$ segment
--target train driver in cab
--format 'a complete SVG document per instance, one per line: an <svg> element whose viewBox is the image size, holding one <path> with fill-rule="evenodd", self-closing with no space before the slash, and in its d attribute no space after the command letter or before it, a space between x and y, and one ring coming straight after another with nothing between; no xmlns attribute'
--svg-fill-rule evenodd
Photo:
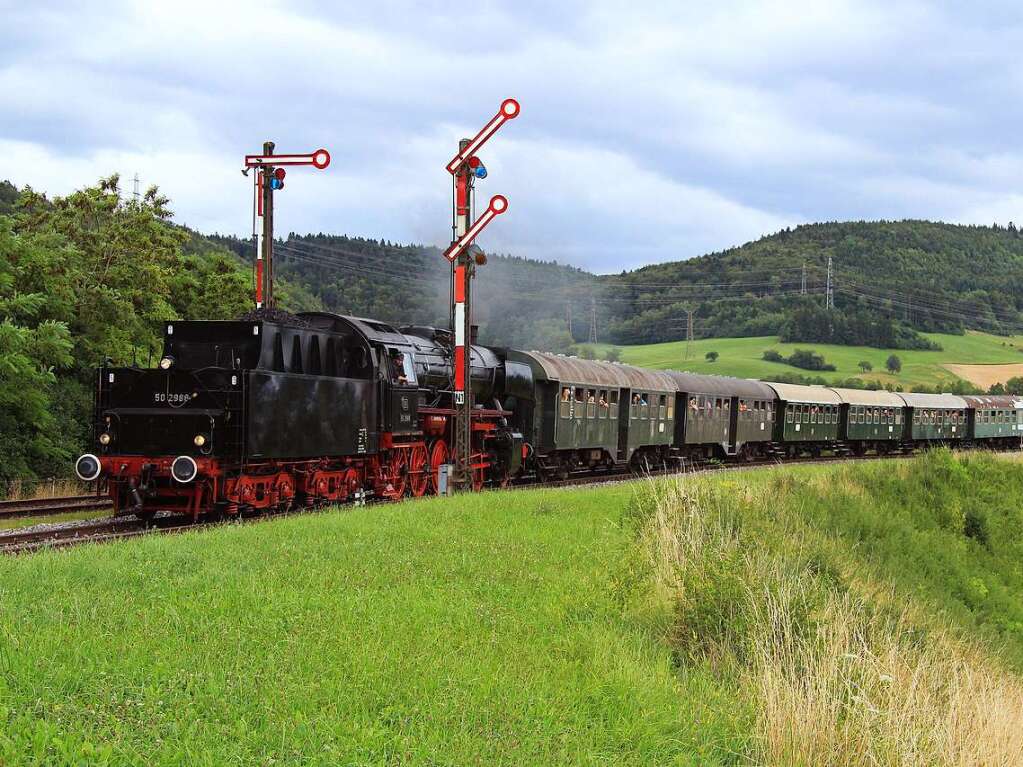
<svg viewBox="0 0 1023 767"><path fill-rule="evenodd" d="M408 383L408 379L405 372L404 359L404 354L397 350L392 350L391 355L391 361L394 381L400 385L404 385Z"/></svg>

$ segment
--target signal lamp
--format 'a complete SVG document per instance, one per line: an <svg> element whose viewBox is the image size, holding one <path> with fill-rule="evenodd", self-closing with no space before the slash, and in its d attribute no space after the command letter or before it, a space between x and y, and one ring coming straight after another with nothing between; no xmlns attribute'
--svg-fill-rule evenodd
<svg viewBox="0 0 1023 767"><path fill-rule="evenodd" d="M286 169L282 167L276 167L273 172L273 177L282 182L286 176Z"/></svg>
<svg viewBox="0 0 1023 767"><path fill-rule="evenodd" d="M105 446L109 445L112 441L112 435L109 433L102 433L98 439L101 445Z"/></svg>
<svg viewBox="0 0 1023 767"><path fill-rule="evenodd" d="M207 440L206 436L202 434L199 434L195 436L193 441L196 446L201 448L206 444Z"/></svg>
<svg viewBox="0 0 1023 767"><path fill-rule="evenodd" d="M487 171L484 165L480 164L473 171L475 176L480 179L485 179L487 176Z"/></svg>
<svg viewBox="0 0 1023 767"><path fill-rule="evenodd" d="M169 355L162 358L159 363L159 367L163 370L168 370L173 366L174 360L172 356Z"/></svg>
<svg viewBox="0 0 1023 767"><path fill-rule="evenodd" d="M272 177L270 181L270 188L273 190L280 190L284 188L284 182L276 177Z"/></svg>

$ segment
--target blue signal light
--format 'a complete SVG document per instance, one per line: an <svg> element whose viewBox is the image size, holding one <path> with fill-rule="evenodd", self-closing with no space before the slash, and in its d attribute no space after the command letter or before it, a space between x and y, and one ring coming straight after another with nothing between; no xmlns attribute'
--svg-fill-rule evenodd
<svg viewBox="0 0 1023 767"><path fill-rule="evenodd" d="M284 188L284 182L276 177L272 177L270 181L270 186L272 190L279 190Z"/></svg>
<svg viewBox="0 0 1023 767"><path fill-rule="evenodd" d="M478 179L483 179L487 177L487 171L484 165L482 163L473 169L474 174Z"/></svg>

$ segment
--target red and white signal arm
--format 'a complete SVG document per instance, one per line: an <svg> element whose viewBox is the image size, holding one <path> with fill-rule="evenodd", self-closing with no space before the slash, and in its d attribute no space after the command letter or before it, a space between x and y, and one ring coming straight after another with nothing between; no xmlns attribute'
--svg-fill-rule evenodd
<svg viewBox="0 0 1023 767"><path fill-rule="evenodd" d="M460 239L451 244L444 253L444 257L453 262L462 252L496 216L504 213L508 208L508 200L502 195L495 195L491 199L487 210L482 213Z"/></svg>
<svg viewBox="0 0 1023 767"><path fill-rule="evenodd" d="M318 169L324 169L329 165L331 157L328 151L321 148L311 153L303 154L257 155L246 155L244 165L248 168L266 165L279 166L292 166L311 165Z"/></svg>
<svg viewBox="0 0 1023 767"><path fill-rule="evenodd" d="M511 97L503 101L497 113L466 146L464 150L460 151L447 165L447 169L451 174L455 174L460 166L471 158L483 145L505 122L518 116L520 109L519 102Z"/></svg>

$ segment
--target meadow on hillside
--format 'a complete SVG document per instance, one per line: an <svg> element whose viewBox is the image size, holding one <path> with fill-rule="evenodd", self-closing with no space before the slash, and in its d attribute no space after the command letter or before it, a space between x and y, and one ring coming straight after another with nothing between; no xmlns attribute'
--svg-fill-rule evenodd
<svg viewBox="0 0 1023 767"><path fill-rule="evenodd" d="M970 331L963 335L923 334L943 348L939 351L905 350L889 350L866 347L805 343L780 343L776 337L716 338L695 340L690 346L689 358L685 357L687 343L683 341L637 346L620 346L622 362L650 368L687 370L692 372L769 380L780 375L802 374L808 376L821 376L830 381L855 377L864 381L879 381L883 384L901 385L906 388L921 385L930 387L953 384L958 378L945 365L994 365L1023 364L1023 336L998 336ZM838 368L833 373L804 370L786 364L764 361L762 352L773 349L786 357L797 349L817 351ZM893 375L886 370L885 363L890 354L898 355L902 364L901 372ZM594 348L597 356L602 358L612 346L601 343ZM865 374L858 366L861 361L869 362L873 369ZM706 353L716 351L719 356L714 362L706 360Z"/></svg>

